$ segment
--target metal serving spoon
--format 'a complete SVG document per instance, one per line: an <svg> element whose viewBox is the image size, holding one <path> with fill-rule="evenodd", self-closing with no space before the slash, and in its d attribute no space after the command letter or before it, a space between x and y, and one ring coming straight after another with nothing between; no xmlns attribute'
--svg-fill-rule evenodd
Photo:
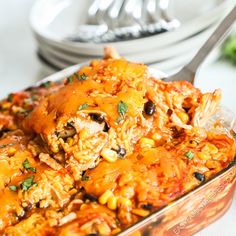
<svg viewBox="0 0 236 236"><path fill-rule="evenodd" d="M209 38L200 49L190 62L186 65L178 72L175 74L165 78L162 79L165 81L176 81L185 80L194 83L194 81L197 71L202 63L216 45L223 37L230 28L235 21L236 19L236 6L234 6L234 7L223 20L215 30Z"/></svg>

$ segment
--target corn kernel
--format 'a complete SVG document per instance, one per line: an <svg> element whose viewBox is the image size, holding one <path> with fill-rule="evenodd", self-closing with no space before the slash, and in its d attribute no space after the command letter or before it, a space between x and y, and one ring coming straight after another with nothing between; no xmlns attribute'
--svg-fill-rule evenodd
<svg viewBox="0 0 236 236"><path fill-rule="evenodd" d="M156 141L160 141L162 137L159 133L156 133L152 135L152 139Z"/></svg>
<svg viewBox="0 0 236 236"><path fill-rule="evenodd" d="M69 146L72 146L73 144L73 138L69 137L68 139L67 137L67 142Z"/></svg>
<svg viewBox="0 0 236 236"><path fill-rule="evenodd" d="M99 234L100 235L110 235L111 231L110 227L107 225L108 224L104 222L97 225L97 226Z"/></svg>
<svg viewBox="0 0 236 236"><path fill-rule="evenodd" d="M206 144L202 149L202 151L207 153L208 152L211 154L217 154L218 152L218 148L214 145L210 143L206 143Z"/></svg>
<svg viewBox="0 0 236 236"><path fill-rule="evenodd" d="M59 150L58 146L55 145L51 147L52 152L57 153L59 152Z"/></svg>
<svg viewBox="0 0 236 236"><path fill-rule="evenodd" d="M150 212L146 210L142 209L133 209L131 212L136 215L143 217L144 217L150 214Z"/></svg>
<svg viewBox="0 0 236 236"><path fill-rule="evenodd" d="M123 197L120 197L118 201L118 205L121 206L122 205L123 206L130 207L132 204L131 200L127 198Z"/></svg>
<svg viewBox="0 0 236 236"><path fill-rule="evenodd" d="M121 229L119 228L114 228L116 229L112 230L111 234L114 235L115 235L121 231Z"/></svg>
<svg viewBox="0 0 236 236"><path fill-rule="evenodd" d="M147 138L141 138L139 142L141 146L141 148L146 148L144 147L150 148L155 147L155 141L153 139Z"/></svg>
<svg viewBox="0 0 236 236"><path fill-rule="evenodd" d="M90 135L88 130L86 129L82 129L79 134L79 138L82 140L84 140L88 138L89 136Z"/></svg>
<svg viewBox="0 0 236 236"><path fill-rule="evenodd" d="M109 209L114 210L117 208L117 199L118 201L117 197L113 196L112 196L110 197L109 198L107 204L107 206Z"/></svg>
<svg viewBox="0 0 236 236"><path fill-rule="evenodd" d="M221 164L217 161L212 160L208 160L206 163L207 168L212 169L220 168L221 166Z"/></svg>
<svg viewBox="0 0 236 236"><path fill-rule="evenodd" d="M86 204L82 204L80 207L80 210L82 210L86 208L88 206Z"/></svg>
<svg viewBox="0 0 236 236"><path fill-rule="evenodd" d="M197 153L197 156L202 160L207 160L211 159L211 157L209 153L208 153L201 152Z"/></svg>
<svg viewBox="0 0 236 236"><path fill-rule="evenodd" d="M187 113L183 112L177 112L177 115L181 120L184 124L187 124L189 120L189 117Z"/></svg>
<svg viewBox="0 0 236 236"><path fill-rule="evenodd" d="M109 198L113 196L113 194L110 190L106 190L99 198L99 203L104 205L105 204L106 204Z"/></svg>
<svg viewBox="0 0 236 236"><path fill-rule="evenodd" d="M117 152L114 151L110 149L106 148L104 148L101 153L101 155L106 161L111 162L115 162L117 160L118 156Z"/></svg>
<svg viewBox="0 0 236 236"><path fill-rule="evenodd" d="M16 152L17 151L14 147L10 147L8 150L8 154L9 156L13 156Z"/></svg>

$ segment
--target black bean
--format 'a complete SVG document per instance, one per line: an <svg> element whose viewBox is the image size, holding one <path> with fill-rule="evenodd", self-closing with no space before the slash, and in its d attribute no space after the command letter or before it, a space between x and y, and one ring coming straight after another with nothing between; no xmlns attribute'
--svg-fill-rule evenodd
<svg viewBox="0 0 236 236"><path fill-rule="evenodd" d="M172 109L168 109L167 111L167 115L170 116L172 115L173 111Z"/></svg>
<svg viewBox="0 0 236 236"><path fill-rule="evenodd" d="M64 130L58 133L58 137L61 138L66 139L66 138L74 136L76 134L76 130L75 128L70 126L66 126Z"/></svg>
<svg viewBox="0 0 236 236"><path fill-rule="evenodd" d="M99 123L100 124L104 122L105 120L104 116L101 114L95 113L91 113L89 114L91 118L91 119Z"/></svg>
<svg viewBox="0 0 236 236"><path fill-rule="evenodd" d="M121 147L120 146L118 150L114 150L117 152L119 158L120 157L121 158L125 156L126 155L126 151L125 148Z"/></svg>
<svg viewBox="0 0 236 236"><path fill-rule="evenodd" d="M40 208L40 202L41 201L37 202L35 206L37 207L35 208Z"/></svg>
<svg viewBox="0 0 236 236"><path fill-rule="evenodd" d="M105 132L108 132L110 128L106 122L105 123L103 131Z"/></svg>
<svg viewBox="0 0 236 236"><path fill-rule="evenodd" d="M146 114L150 116L153 115L156 109L156 107L154 103L150 100L144 104L144 110Z"/></svg>
<svg viewBox="0 0 236 236"><path fill-rule="evenodd" d="M84 194L84 199L87 200L87 199L93 202L96 202L98 200L97 196L92 195L87 193Z"/></svg>
<svg viewBox="0 0 236 236"><path fill-rule="evenodd" d="M205 181L205 175L198 172L194 172L193 174L196 179L202 182Z"/></svg>
<svg viewBox="0 0 236 236"><path fill-rule="evenodd" d="M141 207L142 208L146 210L152 210L153 209L153 205L150 203L146 203L148 204L142 204Z"/></svg>
<svg viewBox="0 0 236 236"><path fill-rule="evenodd" d="M26 207L24 207L25 212L26 211L30 211L32 208L33 207L31 203L28 203Z"/></svg>

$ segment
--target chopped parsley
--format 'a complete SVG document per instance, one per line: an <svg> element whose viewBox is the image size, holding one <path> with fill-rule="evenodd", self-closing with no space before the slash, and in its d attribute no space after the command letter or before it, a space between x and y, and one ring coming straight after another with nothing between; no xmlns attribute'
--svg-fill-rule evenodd
<svg viewBox="0 0 236 236"><path fill-rule="evenodd" d="M194 158L194 153L191 151L189 151L184 154L186 158L187 157L190 161L191 160Z"/></svg>
<svg viewBox="0 0 236 236"><path fill-rule="evenodd" d="M121 100L118 104L118 111L119 115L123 117L128 110L128 107L126 103L122 101Z"/></svg>
<svg viewBox="0 0 236 236"><path fill-rule="evenodd" d="M16 193L17 189L17 186L15 185L9 185L8 187L11 191L15 191Z"/></svg>
<svg viewBox="0 0 236 236"><path fill-rule="evenodd" d="M122 101L119 101L117 108L118 114L120 115L115 121L116 123L120 123L124 117L124 116L127 112L128 111L128 107L126 103Z"/></svg>
<svg viewBox="0 0 236 236"><path fill-rule="evenodd" d="M86 80L87 79L87 75L84 73L80 75L79 73L77 79L80 81Z"/></svg>
<svg viewBox="0 0 236 236"><path fill-rule="evenodd" d="M88 107L89 105L86 103L83 104L79 106L79 110L82 110Z"/></svg>
<svg viewBox="0 0 236 236"><path fill-rule="evenodd" d="M115 122L119 124L121 122L122 118L122 117L119 116L115 121Z"/></svg>
<svg viewBox="0 0 236 236"><path fill-rule="evenodd" d="M89 180L89 176L84 175L83 177L82 175L82 181L88 181Z"/></svg>
<svg viewBox="0 0 236 236"><path fill-rule="evenodd" d="M9 102L13 102L13 97L14 95L12 93L8 95L7 100Z"/></svg>
<svg viewBox="0 0 236 236"><path fill-rule="evenodd" d="M233 162L232 160L231 165L236 165L236 157L235 155Z"/></svg>
<svg viewBox="0 0 236 236"><path fill-rule="evenodd" d="M37 184L38 183L34 182L34 176L31 176L27 178L21 183L21 186L22 190L27 191L28 190L33 186L37 186Z"/></svg>
<svg viewBox="0 0 236 236"><path fill-rule="evenodd" d="M71 76L67 78L66 84L68 84L73 82L73 76Z"/></svg>
<svg viewBox="0 0 236 236"><path fill-rule="evenodd" d="M51 83L50 81L47 81L43 83L39 86L42 87L46 88L50 87Z"/></svg>
<svg viewBox="0 0 236 236"><path fill-rule="evenodd" d="M35 167L31 167L29 162L27 158L23 163L23 167L28 171L32 171L32 172L36 173L36 168Z"/></svg>

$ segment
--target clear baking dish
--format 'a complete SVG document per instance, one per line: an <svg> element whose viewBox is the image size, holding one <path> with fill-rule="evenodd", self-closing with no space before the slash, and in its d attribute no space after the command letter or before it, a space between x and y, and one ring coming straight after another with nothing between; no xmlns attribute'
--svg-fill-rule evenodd
<svg viewBox="0 0 236 236"><path fill-rule="evenodd" d="M157 236L189 236L201 230L222 216L229 208L233 199L236 182L236 156L233 162L229 166L207 181L179 198L139 221L133 225L119 233L116 235L123 236L129 236L127 235L136 236ZM225 132L229 132L236 129L235 119L234 115L226 109L222 109L215 118L217 119L221 119L225 127ZM68 68L52 75L39 82L38 85L46 81L59 81L71 75L75 72L82 66L88 63L83 63ZM150 72L155 78L160 78L166 75L163 72L150 68Z"/></svg>

